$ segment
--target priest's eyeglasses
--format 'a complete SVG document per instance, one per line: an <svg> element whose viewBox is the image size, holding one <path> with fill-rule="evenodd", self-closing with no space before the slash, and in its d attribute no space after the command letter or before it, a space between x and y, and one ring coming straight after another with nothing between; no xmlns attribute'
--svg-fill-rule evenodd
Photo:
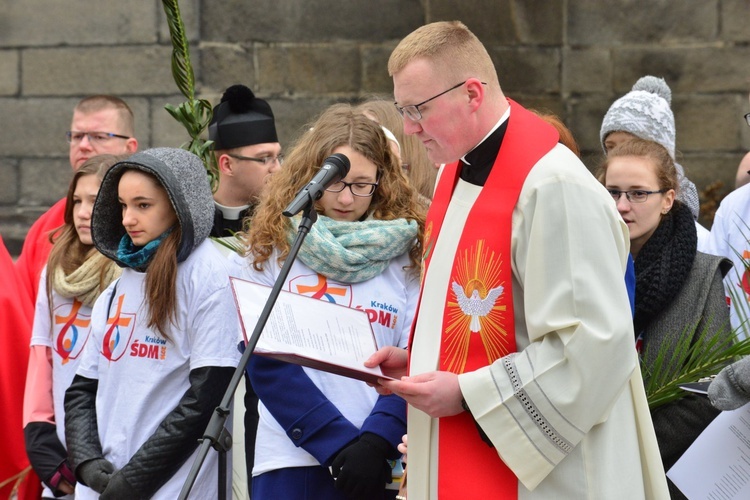
<svg viewBox="0 0 750 500"><path fill-rule="evenodd" d="M646 202L650 194L665 193L666 189L652 191L644 190L633 190L625 191L613 189L608 189L608 191L615 201L618 202L622 194L625 194L629 202L634 203L642 203Z"/></svg>
<svg viewBox="0 0 750 500"><path fill-rule="evenodd" d="M284 155L280 154L277 156L255 157L244 156L235 154L227 153L227 155L235 159L243 161L251 161L255 162L260 163L264 166L268 166L274 162L277 161L279 165L283 165L284 159Z"/></svg>
<svg viewBox="0 0 750 500"><path fill-rule="evenodd" d="M349 183L342 181L338 181L327 188L326 191L331 192L338 193L342 191L347 187L348 187L354 196L363 197L369 197L373 195L379 183L378 182L372 183L359 182Z"/></svg>
<svg viewBox="0 0 750 500"><path fill-rule="evenodd" d="M102 144L114 138L125 139L130 139L129 136L106 132L93 131L89 132L73 131L67 131L66 136L67 142L73 144L77 144L81 142L86 136L91 144Z"/></svg>
<svg viewBox="0 0 750 500"><path fill-rule="evenodd" d="M440 93L417 104L404 106L399 106L398 103L394 102L396 108L402 116L406 117L415 122L416 122L422 119L422 114L419 107L443 95L464 85L468 80L464 81ZM480 82L484 85L488 84L485 82Z"/></svg>

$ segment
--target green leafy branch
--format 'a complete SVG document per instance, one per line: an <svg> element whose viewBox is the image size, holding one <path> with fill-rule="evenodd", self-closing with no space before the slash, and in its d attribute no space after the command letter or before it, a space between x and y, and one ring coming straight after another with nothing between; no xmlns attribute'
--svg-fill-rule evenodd
<svg viewBox="0 0 750 500"><path fill-rule="evenodd" d="M165 108L169 114L185 127L191 139L179 146L193 153L202 159L206 168L212 188L215 188L218 181L218 171L215 159L211 149L212 141L207 141L201 138L202 133L206 130L212 118L212 107L209 101L205 99L197 99L195 93L195 80L194 73L190 58L189 45L180 12L178 0L162 0L167 19L173 49L172 54L171 67L174 80L178 88L187 101L177 106L166 104Z"/></svg>
<svg viewBox="0 0 750 500"><path fill-rule="evenodd" d="M677 400L688 394L679 385L691 383L716 374L725 366L742 356L750 355L750 338L739 340L734 332L729 335L713 332L710 324L705 326L694 341L695 326L686 327L674 348L666 342L659 346L655 362L649 369L644 362L641 366L649 407L652 410L660 406Z"/></svg>
<svg viewBox="0 0 750 500"><path fill-rule="evenodd" d="M710 324L706 326L695 341L692 341L696 327L686 328L678 339L674 352L670 354L671 349L667 342L658 349L656 360L650 370L642 364L642 372L646 387L647 398L651 409L684 397L688 393L678 387L683 384L694 382L716 374L725 366L744 356L750 355L750 336L746 335L747 325L750 325L750 305L744 292L733 286L727 286L729 296L739 323L729 335L719 332L711 335L709 331ZM739 258L743 265L729 271L735 278L737 283L741 283L743 276L750 268L750 263L738 249L731 249ZM742 227L737 223L737 228L744 239L749 242L750 226L746 221L741 221Z"/></svg>

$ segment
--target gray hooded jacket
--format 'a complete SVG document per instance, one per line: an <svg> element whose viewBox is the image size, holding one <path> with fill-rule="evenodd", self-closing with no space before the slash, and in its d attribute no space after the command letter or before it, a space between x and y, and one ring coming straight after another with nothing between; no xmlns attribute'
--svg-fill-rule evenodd
<svg viewBox="0 0 750 500"><path fill-rule="evenodd" d="M213 225L214 209L213 198L206 170L200 158L186 150L175 148L154 148L137 153L116 164L105 174L94 207L92 217L92 237L95 247L102 253L123 267L127 266L117 258L119 243L126 232L122 224L122 210L118 198L119 179L127 169L136 169L154 175L166 190L177 216L182 232L182 238L178 247L177 262L183 262L197 246L207 238Z"/></svg>

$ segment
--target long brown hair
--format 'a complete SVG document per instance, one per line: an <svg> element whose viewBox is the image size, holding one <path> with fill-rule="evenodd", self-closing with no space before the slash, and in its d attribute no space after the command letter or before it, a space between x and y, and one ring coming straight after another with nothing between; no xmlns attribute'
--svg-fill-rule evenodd
<svg viewBox="0 0 750 500"><path fill-rule="evenodd" d="M177 310L176 287L178 262L177 257L180 242L182 238L182 231L179 220L174 228L160 243L147 267L144 287L149 310L148 326L157 329L164 338L171 340L167 332L167 325L176 323ZM149 178L155 187L166 192L166 190L157 177L149 172L138 169L136 171ZM130 170L126 168L123 172Z"/></svg>
<svg viewBox="0 0 750 500"><path fill-rule="evenodd" d="M64 215L64 224L51 233L50 240L53 244L47 262L46 291L51 305L52 301L52 287L54 270L60 267L67 276L80 267L92 253L97 251L93 245L87 245L81 242L76 231L73 217L74 201L74 195L78 182L82 177L90 175L96 176L100 183L107 171L116 163L126 157L107 154L102 154L91 158L82 164L74 174L69 186L66 198L66 203ZM100 288L106 287L104 280L104 266L100 275Z"/></svg>
<svg viewBox="0 0 750 500"><path fill-rule="evenodd" d="M374 163L378 169L379 184L374 194L367 214L376 220L393 220L401 218L417 221L419 227L417 240L409 252L411 264L408 268L418 273L421 266L422 240L424 229L424 210L418 202L417 193L406 177L391 150L381 127L348 104L336 104L326 109L301 137L286 158L283 168L272 176L262 195L254 216L250 222L246 240L251 243L248 253L252 256L254 268L261 271L263 263L269 259L275 247L279 252L279 264L287 257L290 247L287 238L287 232L293 229L290 220L282 216L282 211L295 195L315 174L324 160L338 147L346 145Z"/></svg>

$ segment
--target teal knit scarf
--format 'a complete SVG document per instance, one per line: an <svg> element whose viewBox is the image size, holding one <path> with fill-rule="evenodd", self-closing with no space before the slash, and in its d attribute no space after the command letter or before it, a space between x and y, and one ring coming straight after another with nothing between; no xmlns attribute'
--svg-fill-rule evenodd
<svg viewBox="0 0 750 500"><path fill-rule="evenodd" d="M117 256L118 260L127 265L127 266L140 272L145 272L149 262L161 243L172 231L174 227L171 227L154 240L141 247L135 245L128 234L123 235L118 247Z"/></svg>
<svg viewBox="0 0 750 500"><path fill-rule="evenodd" d="M313 225L300 250L298 257L303 263L315 271L327 277L343 283L358 283L366 281L382 273L389 264L392 259L405 253L415 244L418 228L417 222L404 219L389 220L339 221L319 215L317 223ZM290 230L286 235L291 245L297 233ZM296 228L300 217L295 217L292 222Z"/></svg>

